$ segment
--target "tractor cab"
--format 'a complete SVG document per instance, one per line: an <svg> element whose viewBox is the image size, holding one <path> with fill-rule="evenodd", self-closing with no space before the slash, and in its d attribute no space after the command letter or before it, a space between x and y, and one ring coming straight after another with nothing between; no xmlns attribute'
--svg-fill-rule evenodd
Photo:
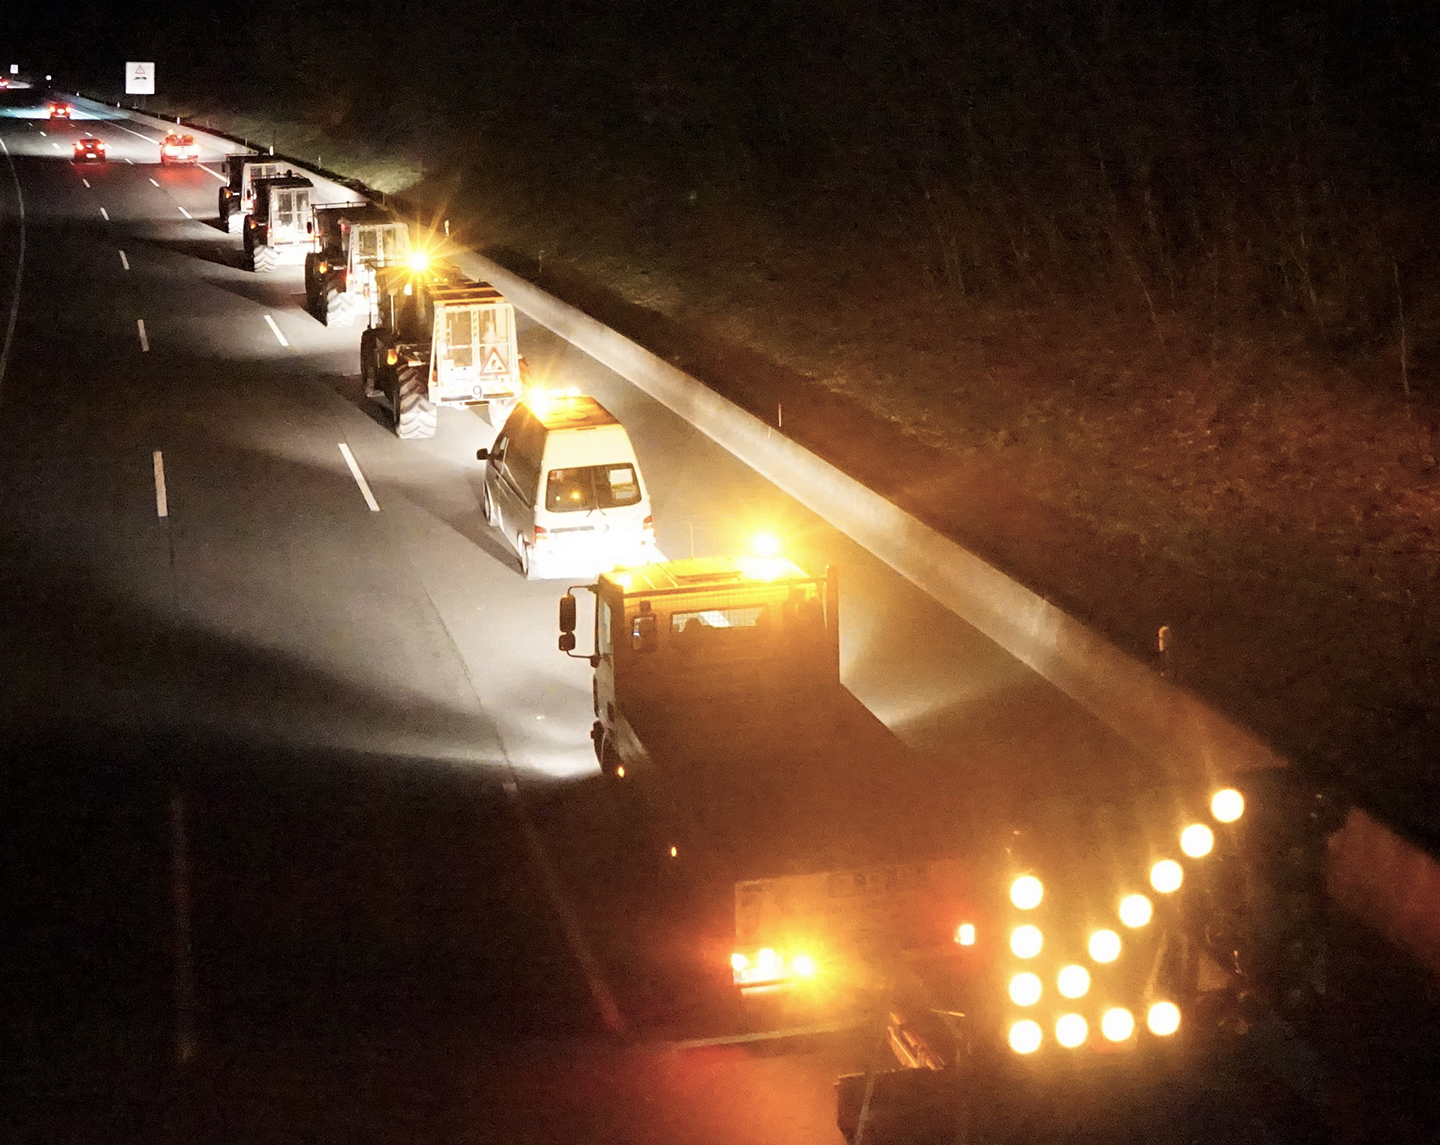
<svg viewBox="0 0 1440 1145"><path fill-rule="evenodd" d="M251 269L258 272L269 271L281 262L300 264L311 245L314 225L310 201L313 185L309 179L296 175L283 175L256 181L253 207L245 219L244 250Z"/></svg>
<svg viewBox="0 0 1440 1145"><path fill-rule="evenodd" d="M313 251L305 256L306 308L324 323L345 325L361 314L373 315L376 303L375 276L376 268L407 263L411 253L409 226L378 204L360 203L318 206L314 210Z"/></svg>
<svg viewBox="0 0 1440 1145"><path fill-rule="evenodd" d="M253 210L255 186L260 180L295 174L293 167L287 163L252 155L229 156L225 161L227 183L219 189L219 216L222 226L233 234L240 230L245 215Z"/></svg>

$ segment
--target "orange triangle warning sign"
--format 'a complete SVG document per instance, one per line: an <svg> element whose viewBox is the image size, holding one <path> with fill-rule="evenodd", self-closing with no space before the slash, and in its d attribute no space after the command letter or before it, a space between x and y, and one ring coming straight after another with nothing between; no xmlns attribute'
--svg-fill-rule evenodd
<svg viewBox="0 0 1440 1145"><path fill-rule="evenodd" d="M499 347L491 347L485 357L481 372L485 374L507 374L509 371L505 356Z"/></svg>

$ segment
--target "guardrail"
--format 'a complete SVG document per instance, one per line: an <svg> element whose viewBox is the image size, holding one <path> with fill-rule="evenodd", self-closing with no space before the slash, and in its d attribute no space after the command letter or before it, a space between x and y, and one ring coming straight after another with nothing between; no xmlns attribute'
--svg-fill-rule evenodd
<svg viewBox="0 0 1440 1145"><path fill-rule="evenodd" d="M521 310L656 399L949 609L1174 773L1213 779L1286 766L1284 760L1260 740L1028 589L645 348L482 255L460 250L455 257L466 273L495 285ZM1329 839L1327 885L1331 898L1435 973L1440 975L1440 862L1357 807ZM278 156L339 191L360 191L381 202L387 197L288 156ZM75 97L161 129L175 126L158 116ZM187 123L186 129L236 151L250 150L231 137Z"/></svg>

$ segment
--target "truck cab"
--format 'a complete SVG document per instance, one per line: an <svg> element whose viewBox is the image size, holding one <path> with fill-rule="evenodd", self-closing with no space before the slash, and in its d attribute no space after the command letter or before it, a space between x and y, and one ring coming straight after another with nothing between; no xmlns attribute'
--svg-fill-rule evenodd
<svg viewBox="0 0 1440 1145"><path fill-rule="evenodd" d="M269 272L282 263L301 263L311 246L314 223L311 205L312 182L303 176L283 175L255 181L252 209L245 217L243 236L245 257L248 269L257 272Z"/></svg>
<svg viewBox="0 0 1440 1145"><path fill-rule="evenodd" d="M218 218L221 227L232 234L239 233L245 217L253 208L255 183L260 180L295 173L293 166L285 162L255 155L234 155L224 159L226 182L218 191Z"/></svg>

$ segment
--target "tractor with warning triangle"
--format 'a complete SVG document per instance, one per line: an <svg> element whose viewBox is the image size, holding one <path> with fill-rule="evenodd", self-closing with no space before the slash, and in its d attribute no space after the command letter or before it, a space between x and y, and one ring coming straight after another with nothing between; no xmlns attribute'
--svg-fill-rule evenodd
<svg viewBox="0 0 1440 1145"><path fill-rule="evenodd" d="M306 307L323 324L339 327L349 325L373 309L376 271L381 267L407 264L411 251L410 226L379 204L366 202L315 206L314 213L313 250L305 256Z"/></svg>
<svg viewBox="0 0 1440 1145"><path fill-rule="evenodd" d="M450 262L432 259L423 250L412 250L403 263L375 267L368 326L362 334L360 349L362 383L366 397L387 410L397 434L402 439L427 438L435 435L438 409L443 406L485 406L488 419L497 427L502 425L523 392L523 364L519 354L513 305L490 284L470 279Z"/></svg>

